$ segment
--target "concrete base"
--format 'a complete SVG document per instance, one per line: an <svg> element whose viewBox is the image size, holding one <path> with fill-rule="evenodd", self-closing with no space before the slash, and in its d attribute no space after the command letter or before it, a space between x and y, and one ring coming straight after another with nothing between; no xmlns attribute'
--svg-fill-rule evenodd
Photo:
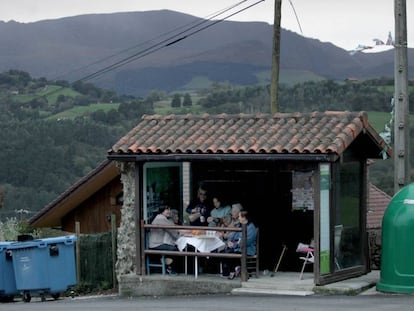
<svg viewBox="0 0 414 311"><path fill-rule="evenodd" d="M241 283L240 279L230 280L221 278L217 274L211 277L195 278L192 276L163 276L158 274L147 276L141 276L133 274L121 275L119 283L119 295L122 296L132 297L143 296L166 296L189 295L225 294L230 294L234 288L241 288Z"/></svg>
<svg viewBox="0 0 414 311"><path fill-rule="evenodd" d="M241 282L240 278L236 278L232 280L227 279L215 274L203 274L196 278L192 275L164 276L160 274L153 274L149 276L140 276L133 274L125 275L121 276L119 284L119 296L165 296L188 295L226 294L243 295L249 294L256 295L293 295L306 296L314 294L327 295L357 295L375 286L379 279L379 271L373 271L366 275L321 286L315 286L313 283L313 273L305 273L304 278L300 281L298 272L279 272L269 275L264 275L257 278L251 278L246 282Z"/></svg>

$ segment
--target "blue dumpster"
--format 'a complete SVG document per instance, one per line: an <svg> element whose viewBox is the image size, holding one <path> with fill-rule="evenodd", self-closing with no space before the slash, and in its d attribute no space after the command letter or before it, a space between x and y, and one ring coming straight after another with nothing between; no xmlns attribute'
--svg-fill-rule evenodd
<svg viewBox="0 0 414 311"><path fill-rule="evenodd" d="M1 300L13 300L14 295L18 293L16 287L15 278L12 260L11 252L7 247L13 242L0 242L0 296Z"/></svg>
<svg viewBox="0 0 414 311"><path fill-rule="evenodd" d="M28 303L31 299L31 294L35 293L39 295L44 302L45 295L50 293L53 298L57 299L61 293L66 291L72 286L76 285L76 270L74 244L76 240L76 235L51 238L40 239L22 242L13 243L8 247L12 251L13 265L17 290L23 293L23 300Z"/></svg>

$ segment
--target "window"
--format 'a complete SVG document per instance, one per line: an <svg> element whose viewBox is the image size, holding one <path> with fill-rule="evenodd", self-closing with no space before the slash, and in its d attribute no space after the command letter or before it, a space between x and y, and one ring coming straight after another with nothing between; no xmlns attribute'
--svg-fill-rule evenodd
<svg viewBox="0 0 414 311"><path fill-rule="evenodd" d="M144 194L144 220L149 223L150 223L157 213L160 206L163 205L167 205L174 209L181 210L182 193L181 186L181 163L146 163L144 166Z"/></svg>
<svg viewBox="0 0 414 311"><path fill-rule="evenodd" d="M335 260L335 269L338 270L355 266L362 264L362 255L361 232L360 224L361 222L360 216L361 212L361 162L350 162L340 165L338 180L339 188L339 201L336 208L334 229L336 229L336 236L334 240Z"/></svg>

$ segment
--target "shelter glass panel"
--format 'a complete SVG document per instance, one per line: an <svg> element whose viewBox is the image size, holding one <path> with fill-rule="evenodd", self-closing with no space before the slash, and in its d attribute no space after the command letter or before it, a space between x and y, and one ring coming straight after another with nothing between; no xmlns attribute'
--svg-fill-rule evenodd
<svg viewBox="0 0 414 311"><path fill-rule="evenodd" d="M330 224L330 197L331 181L330 164L320 164L320 230L320 264L320 274L327 274L331 272L330 267L330 236L329 232Z"/></svg>
<svg viewBox="0 0 414 311"><path fill-rule="evenodd" d="M181 184L182 176L181 163L146 163L144 166L144 220L148 223L150 223L156 215L161 205L167 205L174 209L181 210L182 192Z"/></svg>
<svg viewBox="0 0 414 311"><path fill-rule="evenodd" d="M335 270L339 270L356 266L362 264L362 254L361 231L360 225L361 221L360 217L361 213L361 185L362 181L361 176L361 162L356 162L342 163L339 170L339 200L335 214L334 233L334 264Z"/></svg>

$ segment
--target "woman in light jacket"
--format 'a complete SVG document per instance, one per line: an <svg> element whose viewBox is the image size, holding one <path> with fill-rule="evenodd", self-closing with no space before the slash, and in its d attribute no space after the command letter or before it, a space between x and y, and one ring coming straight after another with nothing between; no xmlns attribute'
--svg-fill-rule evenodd
<svg viewBox="0 0 414 311"><path fill-rule="evenodd" d="M179 231L172 229L151 229L150 233L149 242L149 249L165 250L178 251L177 247L175 243L179 235ZM158 214L154 219L151 224L154 225L158 225L175 226L174 222L170 219L170 215L171 211L169 206L161 206Z"/></svg>

